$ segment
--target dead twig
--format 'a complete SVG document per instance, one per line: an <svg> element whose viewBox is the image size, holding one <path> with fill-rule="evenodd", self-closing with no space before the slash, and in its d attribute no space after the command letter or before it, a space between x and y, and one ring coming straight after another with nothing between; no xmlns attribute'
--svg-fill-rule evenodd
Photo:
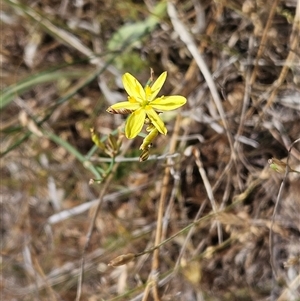
<svg viewBox="0 0 300 301"><path fill-rule="evenodd" d="M291 43L290 50L286 59L286 63L283 67L279 76L275 84L275 86L263 110L264 111L268 109L273 103L277 92L279 88L283 83L285 80L289 70L295 60L297 51L297 46L299 49L299 45L300 23L300 1L298 0L297 2L297 6L293 25L291 37ZM274 4L278 2L276 0L273 5L274 7Z"/></svg>
<svg viewBox="0 0 300 301"><path fill-rule="evenodd" d="M270 229L269 236L269 243L270 261L273 273L276 279L277 277L277 273L275 265L275 260L273 252L273 246L274 248L273 239L273 227L275 220L276 215L279 205L281 198L289 172L291 171L289 167L289 161L291 153L291 151L296 143L300 142L300 138L299 138L293 142L288 151L288 155L287 160L285 173L281 183L279 191L276 200L275 206L273 212Z"/></svg>
<svg viewBox="0 0 300 301"><path fill-rule="evenodd" d="M275 0L273 3L271 8L270 11L267 22L264 29L260 44L256 57L254 66L250 80L250 86L254 86L253 85L256 79L258 66L259 66L259 61L261 58L264 52L267 42L269 30L273 20L279 0Z"/></svg>

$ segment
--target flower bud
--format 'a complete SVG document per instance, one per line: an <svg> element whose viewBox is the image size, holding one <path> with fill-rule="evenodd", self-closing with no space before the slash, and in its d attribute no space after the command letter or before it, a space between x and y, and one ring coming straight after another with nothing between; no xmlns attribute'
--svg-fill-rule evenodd
<svg viewBox="0 0 300 301"><path fill-rule="evenodd" d="M143 150L139 158L140 163L141 162L146 161L149 157L150 153L148 148L144 150Z"/></svg>
<svg viewBox="0 0 300 301"><path fill-rule="evenodd" d="M140 145L140 150L146 151L144 150L149 150L150 147L151 149L152 143L152 142L154 139L158 134L158 130L154 127L149 134L145 137L141 146Z"/></svg>
<svg viewBox="0 0 300 301"><path fill-rule="evenodd" d="M108 107L106 111L111 114L120 114L125 115L130 114L134 111L126 108L123 108L115 109L111 107Z"/></svg>
<svg viewBox="0 0 300 301"><path fill-rule="evenodd" d="M285 173L287 165L287 164L283 162L278 159L274 158L270 159L269 158L268 162L271 168L277 172L282 174Z"/></svg>
<svg viewBox="0 0 300 301"><path fill-rule="evenodd" d="M91 138L94 143L99 149L104 150L105 150L105 144L100 140L99 136L95 133L94 128L91 128L90 130L91 134Z"/></svg>

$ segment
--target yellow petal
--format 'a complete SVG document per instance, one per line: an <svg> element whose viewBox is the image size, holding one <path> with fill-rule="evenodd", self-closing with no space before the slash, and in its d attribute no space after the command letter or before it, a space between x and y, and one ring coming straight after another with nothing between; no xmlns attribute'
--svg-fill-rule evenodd
<svg viewBox="0 0 300 301"><path fill-rule="evenodd" d="M139 109L132 113L128 119L126 123L125 132L126 137L129 139L131 139L135 137L139 134L142 129L146 115L145 111L143 108L139 108Z"/></svg>
<svg viewBox="0 0 300 301"><path fill-rule="evenodd" d="M163 111L167 111L176 109L182 106L187 102L186 98L182 96L175 95L173 96L169 96L158 98L151 102L150 105L156 110Z"/></svg>
<svg viewBox="0 0 300 301"><path fill-rule="evenodd" d="M136 78L129 73L125 73L122 77L122 81L125 89L129 96L130 96L136 99L136 101L141 102L146 99L145 91L144 90L142 86Z"/></svg>
<svg viewBox="0 0 300 301"><path fill-rule="evenodd" d="M154 139L158 134L158 130L154 127L149 134L145 137L141 146L140 145L140 150L146 150L150 148L153 140L154 140Z"/></svg>
<svg viewBox="0 0 300 301"><path fill-rule="evenodd" d="M159 132L165 135L166 135L167 131L166 127L165 127L164 123L157 113L150 107L152 106L146 106L146 113L148 117Z"/></svg>
<svg viewBox="0 0 300 301"><path fill-rule="evenodd" d="M151 96L150 101L152 101L157 95L161 89L165 81L167 76L167 72L165 71L160 75L151 87Z"/></svg>

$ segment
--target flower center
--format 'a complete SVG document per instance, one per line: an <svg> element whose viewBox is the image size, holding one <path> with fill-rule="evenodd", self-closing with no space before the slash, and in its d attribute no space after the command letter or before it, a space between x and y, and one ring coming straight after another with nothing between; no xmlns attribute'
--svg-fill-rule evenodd
<svg viewBox="0 0 300 301"><path fill-rule="evenodd" d="M151 87L147 85L145 88L145 97L146 95L145 99L142 100L141 105L144 109L151 101L151 96L152 94Z"/></svg>

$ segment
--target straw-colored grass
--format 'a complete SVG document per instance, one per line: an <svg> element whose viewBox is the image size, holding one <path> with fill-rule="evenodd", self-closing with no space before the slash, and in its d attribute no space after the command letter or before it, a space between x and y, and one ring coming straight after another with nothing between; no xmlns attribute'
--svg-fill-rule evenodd
<svg viewBox="0 0 300 301"><path fill-rule="evenodd" d="M270 300L293 301L300 299L300 0L257 1L253 0L185 1L37 1L2 0L1 5L1 100L1 212L1 300L156 300L208 300ZM122 74L129 71L143 84L149 79L151 67L156 77L166 70L169 74L161 95L184 95L188 103L179 110L161 114L168 129L168 135L160 135L155 139L147 161L139 161L142 135L128 141L124 135L125 116L108 114L106 108L127 98L121 82Z"/></svg>

